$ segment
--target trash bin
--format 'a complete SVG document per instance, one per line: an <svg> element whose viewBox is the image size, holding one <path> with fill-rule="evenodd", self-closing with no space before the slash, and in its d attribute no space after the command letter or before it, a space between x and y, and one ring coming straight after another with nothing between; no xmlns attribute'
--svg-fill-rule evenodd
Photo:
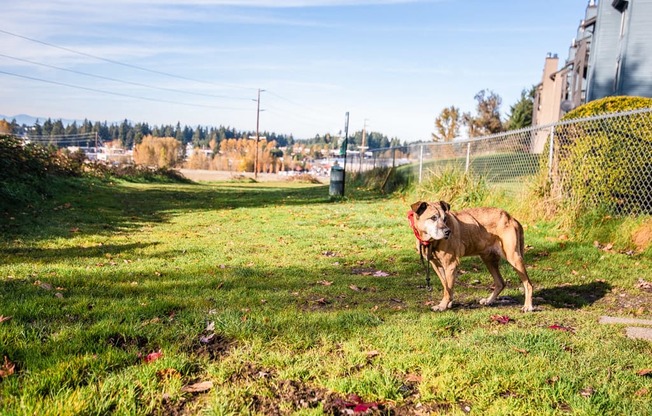
<svg viewBox="0 0 652 416"><path fill-rule="evenodd" d="M344 193L344 170L340 165L335 165L331 167L330 180L329 195L332 197L342 197Z"/></svg>

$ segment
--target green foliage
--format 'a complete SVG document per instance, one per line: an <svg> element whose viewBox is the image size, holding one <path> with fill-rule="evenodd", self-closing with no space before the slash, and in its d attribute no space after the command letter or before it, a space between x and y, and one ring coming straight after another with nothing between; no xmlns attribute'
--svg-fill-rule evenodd
<svg viewBox="0 0 652 416"><path fill-rule="evenodd" d="M510 107L510 112L506 125L507 130L516 130L532 126L533 102L534 102L535 88L533 87L528 90L522 90L520 98L515 104Z"/></svg>
<svg viewBox="0 0 652 416"><path fill-rule="evenodd" d="M418 199L425 200L446 200L455 210L475 206L481 206L487 201L490 195L490 188L483 176L478 176L471 174L465 174L462 168L454 166L450 166L436 171L431 170L425 177L421 184L417 185L416 191Z"/></svg>
<svg viewBox="0 0 652 416"><path fill-rule="evenodd" d="M11 136L0 136L0 181L2 185L0 189L0 211L14 211L28 205L36 204L50 197L59 190L61 181L74 178L89 177L105 179L121 179L133 182L156 182L171 183L190 182L185 177L175 170L164 168L154 169L143 167L124 165L115 166L97 162L93 163L86 163L84 152L71 152L50 146L26 143L19 139Z"/></svg>
<svg viewBox="0 0 652 416"><path fill-rule="evenodd" d="M576 204L577 208L582 211L589 209L604 209L613 214L624 214L649 212L652 202L652 113L645 113L628 118L627 124L617 117L600 120L599 129L594 121L581 122L575 125L559 126L556 133L559 145L557 150L559 175L554 176L556 181L564 181L555 185ZM652 99L637 97L608 97L579 107L566 115L565 120L589 117L609 113L652 107Z"/></svg>
<svg viewBox="0 0 652 416"><path fill-rule="evenodd" d="M58 150L53 147L48 147L32 144L27 144L17 138L5 135L0 137L0 181L2 185L0 189L0 210L4 211L14 207L30 203L46 197L50 194L51 186L54 178L69 177L78 177L82 175L83 154Z"/></svg>

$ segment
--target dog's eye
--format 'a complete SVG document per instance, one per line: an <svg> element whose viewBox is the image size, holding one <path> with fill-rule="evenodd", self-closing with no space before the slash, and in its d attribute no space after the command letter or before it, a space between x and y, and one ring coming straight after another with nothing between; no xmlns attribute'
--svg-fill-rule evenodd
<svg viewBox="0 0 652 416"><path fill-rule="evenodd" d="M440 220L439 219L439 216L437 215L435 215L431 217L431 220L436 221Z"/></svg>

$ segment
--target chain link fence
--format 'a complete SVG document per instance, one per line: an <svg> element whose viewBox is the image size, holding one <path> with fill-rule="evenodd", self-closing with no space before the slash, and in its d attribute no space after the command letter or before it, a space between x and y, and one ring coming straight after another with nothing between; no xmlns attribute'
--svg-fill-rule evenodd
<svg viewBox="0 0 652 416"><path fill-rule="evenodd" d="M378 149L366 152L362 158L359 153L347 156L347 171L362 171L382 167L388 167L408 170L420 182L443 169L455 169L482 177L489 183L509 193L515 194L534 181L543 179L549 197L589 208L602 208L615 215L652 214L652 109L639 110L565 121L553 124L512 131L484 137L448 142L421 143L398 147Z"/></svg>

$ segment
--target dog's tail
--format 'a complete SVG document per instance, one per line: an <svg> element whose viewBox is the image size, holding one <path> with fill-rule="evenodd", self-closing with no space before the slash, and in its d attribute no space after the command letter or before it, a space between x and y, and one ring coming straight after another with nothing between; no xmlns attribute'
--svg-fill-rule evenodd
<svg viewBox="0 0 652 416"><path fill-rule="evenodd" d="M522 226L518 220L514 219L513 220L517 227L517 233L518 243L517 241L519 252L522 258L524 258L525 250L524 234L524 230Z"/></svg>

